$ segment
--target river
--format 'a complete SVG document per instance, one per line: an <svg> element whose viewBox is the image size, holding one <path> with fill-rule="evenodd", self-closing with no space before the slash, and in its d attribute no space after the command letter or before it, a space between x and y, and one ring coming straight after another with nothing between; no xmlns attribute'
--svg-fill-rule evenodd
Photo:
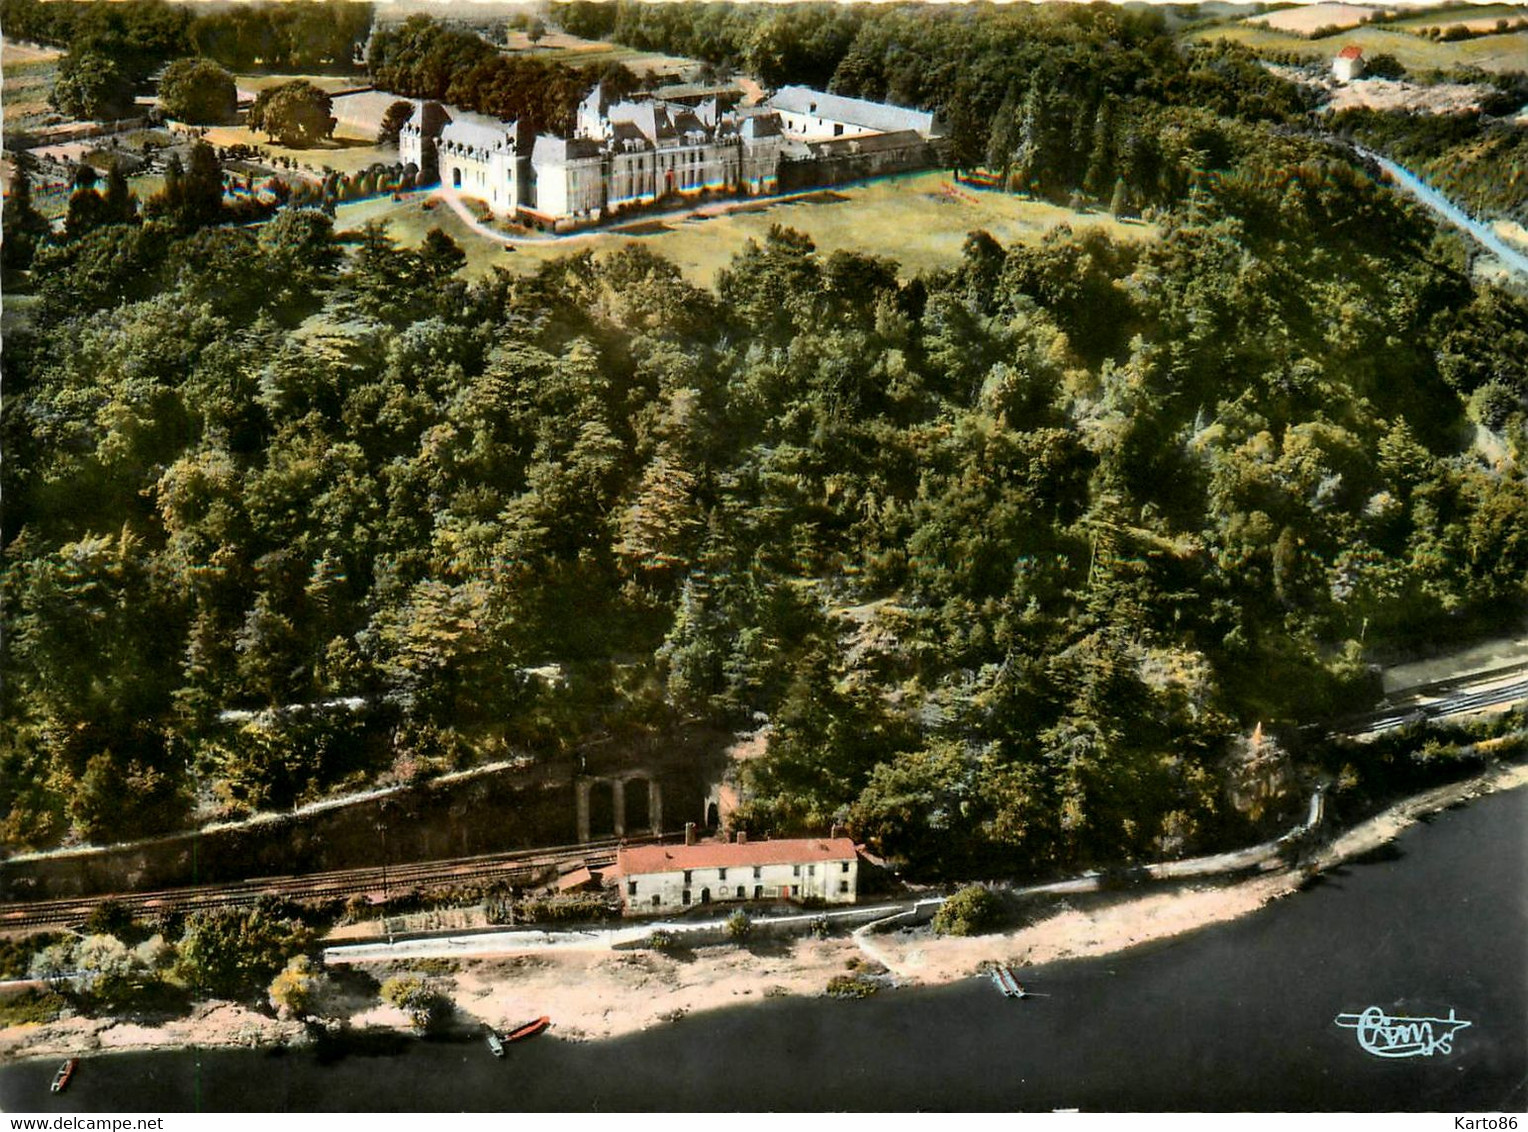
<svg viewBox="0 0 1528 1132"><path fill-rule="evenodd" d="M1442 194L1405 168L1382 156L1362 147L1355 147L1360 154L1378 163L1397 184L1445 220L1466 232L1486 248L1510 270L1528 280L1528 255L1508 244L1489 226L1475 220Z"/></svg>
<svg viewBox="0 0 1528 1132"><path fill-rule="evenodd" d="M1025 971L1026 987L1049 997L1004 1000L983 977L946 987L899 989L860 1001L782 999L691 1018L626 1039L578 1045L544 1037L512 1047L506 1060L494 1061L480 1041L424 1042L403 1039L348 1052L179 1051L90 1057L67 1094L49 1096L50 1062L0 1068L0 1106L9 1111L774 1111L1046 1110L1181 1111L1522 1111L1528 1101L1528 840L1528 788L1489 796L1415 826L1385 851L1327 874L1309 889L1237 921L1104 959L1062 962ZM1471 1024L1430 1056L1381 1058L1360 1048L1357 1032L1334 1021L1374 1005L1392 1017L1458 1018Z"/></svg>

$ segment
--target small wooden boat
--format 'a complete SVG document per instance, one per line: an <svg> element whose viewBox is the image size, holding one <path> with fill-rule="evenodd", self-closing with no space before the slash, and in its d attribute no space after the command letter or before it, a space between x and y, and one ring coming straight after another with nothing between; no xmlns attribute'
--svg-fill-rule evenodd
<svg viewBox="0 0 1528 1132"><path fill-rule="evenodd" d="M490 1029L487 1033L486 1038L487 1044L494 1057L501 1058L505 1056L504 1042L496 1032Z"/></svg>
<svg viewBox="0 0 1528 1132"><path fill-rule="evenodd" d="M57 1071L51 1085L51 1091L58 1094L66 1089L71 1080L78 1063L77 1059L71 1058L62 1063Z"/></svg>
<svg viewBox="0 0 1528 1132"><path fill-rule="evenodd" d="M550 1019L547 1015L525 1023L508 1032L503 1038L504 1043L516 1042L539 1034L550 1025Z"/></svg>
<svg viewBox="0 0 1528 1132"><path fill-rule="evenodd" d="M991 969L989 975L993 983L1006 997L1021 999L1033 997L1046 997L1027 990L1018 981L1012 970L1006 966L999 966Z"/></svg>

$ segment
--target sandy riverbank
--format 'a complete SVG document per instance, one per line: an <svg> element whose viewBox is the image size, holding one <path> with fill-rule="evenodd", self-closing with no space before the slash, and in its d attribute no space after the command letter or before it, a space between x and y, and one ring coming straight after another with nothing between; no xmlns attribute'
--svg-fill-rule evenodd
<svg viewBox="0 0 1528 1132"><path fill-rule="evenodd" d="M747 948L711 947L673 956L650 952L560 951L458 962L434 974L452 995L461 1025L510 1026L544 1013L555 1019L552 1034L565 1040L595 1040L642 1030L682 1016L779 995L820 995L831 977L866 959L853 938L762 941ZM1079 900L1018 931L965 939L939 938L924 930L873 936L872 945L900 984L940 984L971 976L985 960L1023 965L1108 954L1242 916L1296 890L1304 878L1297 870L1282 870L1249 879ZM227 1003L203 1005L189 1017L153 1027L129 1021L79 1018L0 1029L0 1059L71 1055L171 1046L296 1045L306 1040L304 1026ZM1481 795L1528 784L1528 766L1509 766L1408 799L1340 836L1322 852L1317 865L1325 870L1385 844L1423 816ZM407 1029L406 1017L371 994L330 994L321 1012L354 1028Z"/></svg>

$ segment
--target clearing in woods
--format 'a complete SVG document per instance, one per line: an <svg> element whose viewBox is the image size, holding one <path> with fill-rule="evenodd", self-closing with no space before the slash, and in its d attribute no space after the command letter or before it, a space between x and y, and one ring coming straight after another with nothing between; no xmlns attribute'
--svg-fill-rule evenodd
<svg viewBox="0 0 1528 1132"><path fill-rule="evenodd" d="M1189 34L1193 41L1227 39L1239 42L1255 52L1295 55L1310 60L1331 60L1344 45L1358 45L1367 58L1389 53L1408 71L1448 70L1455 67L1471 66L1495 73L1522 71L1528 58L1528 30L1451 42L1433 41L1415 33L1386 26L1367 25L1318 40L1243 23L1203 28Z"/></svg>
<svg viewBox="0 0 1528 1132"><path fill-rule="evenodd" d="M636 243L675 262L690 281L707 286L750 239L762 241L773 224L804 231L824 254L843 249L895 258L905 277L955 264L969 232L983 228L1001 243L1038 243L1046 233L1065 224L1076 231L1097 227L1119 240L1141 241L1156 237L1156 227L1142 222L1116 220L1105 211L1083 212L1020 196L954 183L948 171L927 171L823 189L792 198L747 200L723 215L697 216L688 211L632 220L621 230L586 232L556 239L519 243L511 253L467 227L444 202L435 199L427 210L422 194L411 194L399 203L385 197L338 206L337 229L356 229L369 220L387 221L391 236L403 246L416 246L431 227L439 226L468 252L467 274L481 274L495 265L526 272L551 259L588 250L600 252Z"/></svg>

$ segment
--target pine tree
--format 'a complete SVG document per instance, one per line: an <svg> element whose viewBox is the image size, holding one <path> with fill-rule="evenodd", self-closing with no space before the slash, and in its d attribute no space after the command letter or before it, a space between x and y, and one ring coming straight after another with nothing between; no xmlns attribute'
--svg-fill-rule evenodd
<svg viewBox="0 0 1528 1132"><path fill-rule="evenodd" d="M3 231L0 235L0 254L3 258L3 267L6 272L29 269L37 249L50 233L51 228L47 220L34 206L32 194L33 160L28 153L17 154L10 196L3 205Z"/></svg>
<svg viewBox="0 0 1528 1132"><path fill-rule="evenodd" d="M1028 89L1019 115L1017 137L1012 174L1016 187L1031 193L1036 192L1045 173L1047 156L1045 143L1046 117L1044 98L1038 81L1033 81Z"/></svg>
<svg viewBox="0 0 1528 1132"><path fill-rule="evenodd" d="M1015 88L1011 85L995 116L987 147L986 164L988 169L999 172L1001 182L1006 189L1016 146L1018 142L1017 100Z"/></svg>
<svg viewBox="0 0 1528 1132"><path fill-rule="evenodd" d="M1128 188L1123 178L1117 178L1110 204L1110 213L1116 218L1121 218L1129 214L1129 193Z"/></svg>
<svg viewBox="0 0 1528 1132"><path fill-rule="evenodd" d="M1106 97L1100 104L1095 118L1090 156L1082 187L1086 194L1096 200L1101 199L1115 174L1114 112L1112 98Z"/></svg>
<svg viewBox="0 0 1528 1132"><path fill-rule="evenodd" d="M138 203L136 197L130 191L126 177L119 163L114 161L108 171L104 198L107 223L135 223L138 218Z"/></svg>

